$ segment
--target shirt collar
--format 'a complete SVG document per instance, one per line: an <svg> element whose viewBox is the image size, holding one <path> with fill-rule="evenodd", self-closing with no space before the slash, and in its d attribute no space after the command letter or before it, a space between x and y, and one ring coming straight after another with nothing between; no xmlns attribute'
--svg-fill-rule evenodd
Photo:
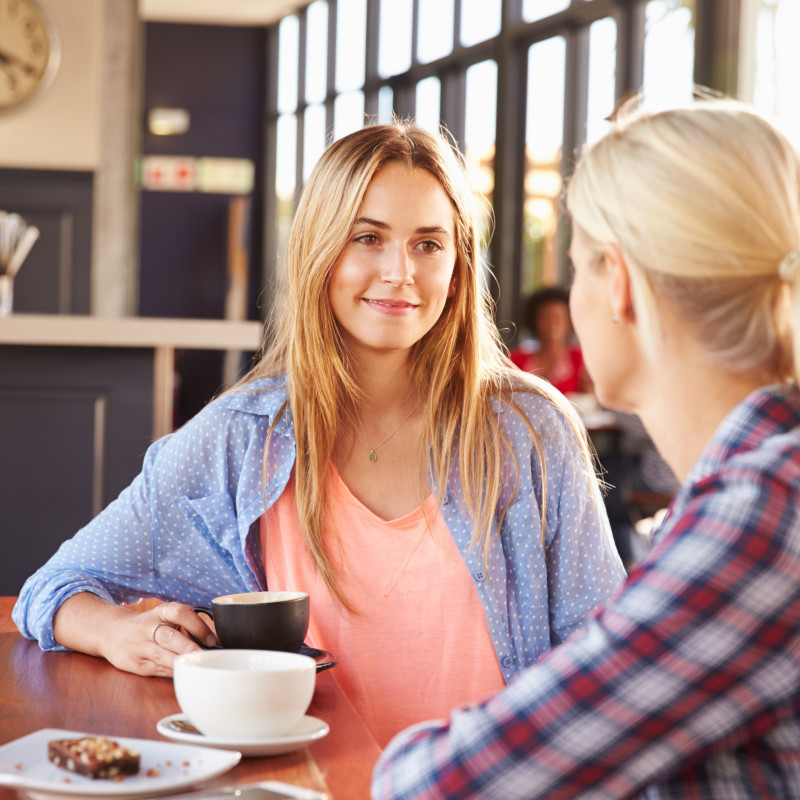
<svg viewBox="0 0 800 800"><path fill-rule="evenodd" d="M227 393L225 402L228 408L255 415L267 417L271 419L277 414L288 398L288 389L286 376L275 376L266 378L260 378L245 386ZM292 433L293 427L291 411L288 405L275 425L275 432L282 434Z"/></svg>
<svg viewBox="0 0 800 800"><path fill-rule="evenodd" d="M788 432L800 425L800 393L797 386L790 383L761 387L750 394L730 412L720 425L699 459L690 472L686 484L691 486L703 478L718 471L721 466L736 454L747 452L756 448L768 437Z"/></svg>

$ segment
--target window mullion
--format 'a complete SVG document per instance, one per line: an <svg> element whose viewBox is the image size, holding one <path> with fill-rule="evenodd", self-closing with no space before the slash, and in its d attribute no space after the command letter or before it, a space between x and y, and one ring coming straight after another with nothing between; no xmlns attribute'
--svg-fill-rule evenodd
<svg viewBox="0 0 800 800"><path fill-rule="evenodd" d="M337 22L338 17L337 0L328 0L327 60L326 71L326 95L325 106L326 112L325 119L326 145L333 141L334 119L334 105L336 90Z"/></svg>
<svg viewBox="0 0 800 800"><path fill-rule="evenodd" d="M585 141L588 103L589 42L590 36L589 27L585 26L568 33L566 37L566 59L563 138L562 151L562 185L566 185L569 176L572 172L576 155ZM567 264L566 253L569 243L569 231L565 219L560 215L558 223L558 271L560 282L565 283L567 278Z"/></svg>
<svg viewBox="0 0 800 800"><path fill-rule="evenodd" d="M521 17L522 7L521 0L504 0L497 57L498 73L494 179L494 232L490 250L493 270L498 285L492 283L491 289L495 293L502 287L495 299L497 304L497 318L503 328L504 322L515 318L521 289L521 233L523 222L523 192L524 170L519 167L525 164L525 130L526 114L519 111L526 108L527 75L522 54L523 49L511 41L510 30Z"/></svg>
<svg viewBox="0 0 800 800"><path fill-rule="evenodd" d="M278 83L279 77L279 27L275 25L266 31L266 76L265 83L266 87L264 131L264 162L263 167L264 183L262 213L264 243L262 251L262 285L268 295L275 283L277 264L278 239L277 228L278 219L277 174ZM267 307L270 303L264 303L263 308Z"/></svg>
<svg viewBox="0 0 800 800"><path fill-rule="evenodd" d="M466 70L459 67L446 73L442 76L441 91L441 117L444 123L462 150L464 149L465 131L466 97Z"/></svg>
<svg viewBox="0 0 800 800"><path fill-rule="evenodd" d="M366 44L365 49L365 81L364 85L365 97L365 112L370 119L377 119L379 110L379 101L378 97L380 80L378 67L379 61L380 11L380 0L367 0Z"/></svg>
<svg viewBox="0 0 800 800"><path fill-rule="evenodd" d="M617 102L631 94L641 91L644 80L644 51L646 8L647 0L637 0L630 4L620 7L614 15L617 26L617 51L615 97Z"/></svg>
<svg viewBox="0 0 800 800"><path fill-rule="evenodd" d="M304 183L305 133L306 85L307 24L307 8L298 13L299 26L298 37L298 79L297 86L298 92L296 118L296 171L295 184L296 188L295 203L299 197L300 191Z"/></svg>

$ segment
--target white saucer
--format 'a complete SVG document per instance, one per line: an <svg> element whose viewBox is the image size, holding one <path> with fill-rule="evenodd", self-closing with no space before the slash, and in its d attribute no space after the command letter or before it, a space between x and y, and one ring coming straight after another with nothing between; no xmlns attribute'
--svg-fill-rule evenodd
<svg viewBox="0 0 800 800"><path fill-rule="evenodd" d="M239 752L244 756L263 756L290 753L324 737L329 733L329 726L321 719L306 715L292 728L282 736L259 739L245 739L221 738L179 730L171 726L171 722L181 722L185 724L190 720L183 714L177 713L163 718L157 724L157 731L162 735L172 740Z"/></svg>

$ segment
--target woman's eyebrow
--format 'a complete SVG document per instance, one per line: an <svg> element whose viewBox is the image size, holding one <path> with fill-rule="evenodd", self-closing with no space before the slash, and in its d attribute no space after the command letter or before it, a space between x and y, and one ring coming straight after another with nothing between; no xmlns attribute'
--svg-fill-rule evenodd
<svg viewBox="0 0 800 800"><path fill-rule="evenodd" d="M378 228L384 230L389 230L392 228L389 224L367 217L359 217L354 222L354 226L361 225L366 225ZM446 236L450 236L449 230L436 224L432 226L422 226L417 228L415 233L420 234L438 234Z"/></svg>
<svg viewBox="0 0 800 800"><path fill-rule="evenodd" d="M416 233L425 234L430 234L434 233L441 234L447 236L451 236L447 229L440 226L427 226L425 227L420 227L416 229Z"/></svg>
<svg viewBox="0 0 800 800"><path fill-rule="evenodd" d="M387 230L391 229L389 225L381 221L365 217L359 217L353 222L354 226L362 224L371 226Z"/></svg>

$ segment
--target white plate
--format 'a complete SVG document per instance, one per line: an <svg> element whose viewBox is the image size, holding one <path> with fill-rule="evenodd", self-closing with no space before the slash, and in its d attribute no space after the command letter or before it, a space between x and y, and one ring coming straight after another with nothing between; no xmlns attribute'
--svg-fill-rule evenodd
<svg viewBox="0 0 800 800"><path fill-rule="evenodd" d="M293 728L281 736L261 739L243 739L219 738L178 730L169 724L174 721L189 723L188 718L182 714L175 714L164 718L157 723L157 729L163 736L177 741L204 745L215 748L237 750L244 756L263 756L290 753L324 737L329 733L329 726L322 720L306 714Z"/></svg>
<svg viewBox="0 0 800 800"><path fill-rule="evenodd" d="M217 750L211 748L113 736L109 736L125 747L140 751L140 774L126 777L120 781L87 778L58 767L47 759L48 742L52 740L79 738L88 735L106 735L58 729L42 729L0 747L0 785L26 790L32 798L63 798L67 796L86 798L131 798L154 797L174 792L226 772L240 761L242 753ZM151 769L157 769L159 774L151 777L146 774Z"/></svg>

